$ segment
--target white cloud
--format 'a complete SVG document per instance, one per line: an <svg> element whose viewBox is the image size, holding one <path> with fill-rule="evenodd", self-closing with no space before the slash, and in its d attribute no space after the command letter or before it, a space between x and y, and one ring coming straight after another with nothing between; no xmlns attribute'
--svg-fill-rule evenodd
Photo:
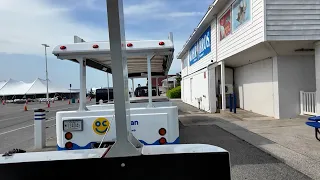
<svg viewBox="0 0 320 180"><path fill-rule="evenodd" d="M154 14L154 13L159 11L159 9L165 9L165 5L166 5L163 1L151 0L153 1L148 0L150 1L145 1L144 3L124 6L124 14L127 16L142 15L148 14L150 15Z"/></svg>
<svg viewBox="0 0 320 180"><path fill-rule="evenodd" d="M184 17L197 16L201 16L204 14L200 12L174 12L172 13L167 14L167 16L172 17Z"/></svg>
<svg viewBox="0 0 320 180"><path fill-rule="evenodd" d="M107 39L108 36L107 29L96 27L92 25L88 25L77 22L71 18L71 9L64 7L59 7L49 4L42 0L2 0L0 3L0 22L1 26L0 31L0 52L22 54L43 54L43 48L40 44L45 43L54 46L59 44L73 41L73 35L79 35L79 36L89 40L96 40Z"/></svg>
<svg viewBox="0 0 320 180"><path fill-rule="evenodd" d="M171 12L172 8L168 2L169 1L149 0L148 1L144 1L143 3L131 5L128 5L124 7L124 13L127 18L129 18L136 19L137 17L141 20L151 19L162 19L178 18L196 16L201 16L204 14L200 12L186 11L172 11Z"/></svg>

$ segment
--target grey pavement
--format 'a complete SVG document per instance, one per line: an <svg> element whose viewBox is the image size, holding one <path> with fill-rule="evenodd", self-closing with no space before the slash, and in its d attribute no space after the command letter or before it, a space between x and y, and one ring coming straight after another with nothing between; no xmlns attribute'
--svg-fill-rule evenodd
<svg viewBox="0 0 320 180"><path fill-rule="evenodd" d="M46 136L49 140L55 136L55 115L57 111L64 110L73 110L78 108L79 104L78 103L70 104L69 106L68 101L57 101L54 103L52 103L50 108L47 108L47 105L44 103L29 103L27 106L29 111L23 111L24 104L12 104L0 105L0 153L3 153L14 148L25 149L32 149L34 145L34 115L33 110L35 109L42 108L47 110L46 115ZM94 103L94 101L87 103Z"/></svg>
<svg viewBox="0 0 320 180"><path fill-rule="evenodd" d="M251 139L263 146L266 146L275 144L274 142L268 139L251 132L242 127L232 124L241 120L240 119L219 115L221 114L208 114L197 109L178 100L173 100L174 104L179 107L179 119L182 125L180 132L181 141L184 143L203 143L215 145L224 148L230 152L231 162L232 167L231 168L232 179L257 179L261 180L268 179L295 179L299 180L304 179L311 179L311 178L291 167L286 164L277 158L262 150L253 143L253 145L245 139ZM241 133L233 133L237 131ZM241 134L240 137L237 136Z"/></svg>
<svg viewBox="0 0 320 180"><path fill-rule="evenodd" d="M292 167L314 179L320 179L320 142L315 139L314 129L305 125L308 117L299 117L294 119L268 120L264 120L267 118L250 118L250 120L239 120L239 116L229 113L225 113L218 118L225 120L218 123L217 124L221 127L239 137L254 145L262 150L271 154L275 157L281 160ZM265 142L269 140L269 144Z"/></svg>

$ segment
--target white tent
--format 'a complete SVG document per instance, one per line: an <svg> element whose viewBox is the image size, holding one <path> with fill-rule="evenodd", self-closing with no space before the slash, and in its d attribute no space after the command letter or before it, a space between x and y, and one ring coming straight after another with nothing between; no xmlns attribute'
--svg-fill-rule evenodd
<svg viewBox="0 0 320 180"><path fill-rule="evenodd" d="M0 94L1 96L18 95L24 95L30 87L31 85L31 83L26 83L24 82L11 79L9 79L3 86L0 90Z"/></svg>
<svg viewBox="0 0 320 180"><path fill-rule="evenodd" d="M18 81L16 80L10 79L7 81L0 81L0 96L20 95L31 95L42 94L46 94L47 90L46 85L46 80L43 80L39 78L36 79L36 80L31 83L26 83L22 81ZM48 92L51 93L70 93L70 89L60 87L54 84L50 81L49 80L48 87ZM75 93L77 91L71 91L71 93Z"/></svg>
<svg viewBox="0 0 320 180"><path fill-rule="evenodd" d="M40 94L46 94L47 90L46 84L46 80L43 80L39 78L37 78L32 84L31 86L25 94L29 95ZM66 89L68 88L63 88L53 84L49 79L48 84L48 92L51 93L70 93L70 90ZM1 89L0 92L1 94Z"/></svg>

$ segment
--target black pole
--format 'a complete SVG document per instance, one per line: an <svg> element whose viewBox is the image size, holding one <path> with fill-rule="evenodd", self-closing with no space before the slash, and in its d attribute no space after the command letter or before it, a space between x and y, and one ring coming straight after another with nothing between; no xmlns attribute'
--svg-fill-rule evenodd
<svg viewBox="0 0 320 180"><path fill-rule="evenodd" d="M232 102L233 104L232 98L232 94L229 94L229 108L231 113L232 111Z"/></svg>
<svg viewBox="0 0 320 180"><path fill-rule="evenodd" d="M233 97L233 103L234 113L236 113L237 103L236 95L234 92Z"/></svg>

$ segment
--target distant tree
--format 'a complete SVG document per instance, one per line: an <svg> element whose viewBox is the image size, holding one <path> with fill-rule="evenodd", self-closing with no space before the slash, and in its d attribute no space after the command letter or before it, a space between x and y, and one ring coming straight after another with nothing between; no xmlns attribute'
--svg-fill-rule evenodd
<svg viewBox="0 0 320 180"><path fill-rule="evenodd" d="M89 95L92 99L94 97L94 93L92 89L92 87L89 92Z"/></svg>
<svg viewBox="0 0 320 180"><path fill-rule="evenodd" d="M181 72L177 73L176 74L176 86L180 86L181 84L181 80L182 80L181 76Z"/></svg>

